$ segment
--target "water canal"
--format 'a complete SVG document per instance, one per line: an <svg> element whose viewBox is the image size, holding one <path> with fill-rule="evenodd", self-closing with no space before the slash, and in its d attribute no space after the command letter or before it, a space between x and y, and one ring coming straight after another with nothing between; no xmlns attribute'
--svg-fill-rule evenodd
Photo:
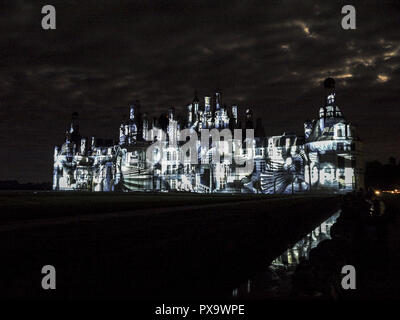
<svg viewBox="0 0 400 320"><path fill-rule="evenodd" d="M340 215L341 210L337 210L334 214L324 221L317 227L273 260L266 270L257 274L233 290L232 295L233 299L245 299L284 298L289 297L291 289L291 280L294 272L298 264L302 261L309 258L310 251L318 245L322 240L331 239L330 230Z"/></svg>

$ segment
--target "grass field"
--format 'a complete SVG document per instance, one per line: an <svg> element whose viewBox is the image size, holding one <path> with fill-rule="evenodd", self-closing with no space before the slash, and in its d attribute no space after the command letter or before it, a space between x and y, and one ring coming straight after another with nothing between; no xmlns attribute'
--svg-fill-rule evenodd
<svg viewBox="0 0 400 320"><path fill-rule="evenodd" d="M0 192L0 221L10 221L14 220L43 218L103 213L107 213L125 211L135 211L148 209L187 206L205 205L246 201L262 200L269 199L273 202L274 200L287 199L287 201L296 201L305 197L304 195L268 195L246 194L211 194L177 193L100 193L78 192L36 192L21 191L17 192Z"/></svg>

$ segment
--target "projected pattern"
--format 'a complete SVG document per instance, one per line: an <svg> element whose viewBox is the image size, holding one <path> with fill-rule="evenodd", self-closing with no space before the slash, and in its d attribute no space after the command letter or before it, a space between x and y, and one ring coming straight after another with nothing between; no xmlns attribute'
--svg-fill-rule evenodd
<svg viewBox="0 0 400 320"><path fill-rule="evenodd" d="M119 143L100 139L80 137L78 115L74 112L70 128L66 133L65 143L60 147L55 147L54 156L53 190L118 191L180 191L206 193L217 192L280 193L293 193L314 191L345 192L363 187L363 170L361 156L361 143L356 135L354 127L345 120L336 102L335 82L331 77L324 81L325 99L316 120L306 121L304 125L304 137L288 132L280 136L266 137L260 118L254 127L252 109L246 108L243 126L239 119L237 106L228 107L221 104L221 95L218 91L213 98L204 97L204 107L200 105L196 94L193 102L186 107L187 113L185 118L177 118L174 108L170 108L167 114L149 121L146 114L141 114L138 101L130 107L129 120L121 124L119 131ZM177 143L180 131L186 127L199 134L202 129L254 129L254 145L250 148L242 146L239 152L244 157L252 152L255 169L250 173L237 173L234 164L221 157L220 163L204 164L194 164L187 160L181 162L178 157L183 143ZM155 142L162 144L159 163L153 164L146 161L146 149ZM210 150L203 152L199 146L199 157L209 157L215 151L210 143Z"/></svg>

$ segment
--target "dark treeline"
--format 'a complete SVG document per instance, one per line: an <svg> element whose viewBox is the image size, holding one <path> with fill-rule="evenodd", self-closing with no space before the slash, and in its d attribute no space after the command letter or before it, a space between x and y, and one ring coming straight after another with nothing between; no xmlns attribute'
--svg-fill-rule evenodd
<svg viewBox="0 0 400 320"><path fill-rule="evenodd" d="M367 162L365 170L365 183L366 187L376 188L389 190L396 189L400 189L400 162L397 162L394 157L390 157L387 163L383 164L378 161Z"/></svg>
<svg viewBox="0 0 400 320"><path fill-rule="evenodd" d="M6 180L4 181L0 181L0 190L51 190L51 183L45 183L47 182L41 183L19 183L18 181L14 180Z"/></svg>

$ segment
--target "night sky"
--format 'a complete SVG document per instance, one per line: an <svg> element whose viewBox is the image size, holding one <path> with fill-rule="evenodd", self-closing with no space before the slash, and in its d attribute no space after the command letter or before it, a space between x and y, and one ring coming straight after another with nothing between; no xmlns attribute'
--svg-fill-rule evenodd
<svg viewBox="0 0 400 320"><path fill-rule="evenodd" d="M291 130L303 135L303 120L317 117L324 91L321 82L328 76L336 78L338 104L347 120L356 125L364 144L366 160L378 159L384 162L392 155L399 158L400 124L399 84L400 80L400 1L224 1L99 1L27 1L9 0L0 2L0 67L0 179L39 182L51 181L54 144L63 144L65 130L73 111L80 112L82 136L117 138L120 121L128 115L128 105L139 98L143 111L155 116L173 105L179 114L193 98L194 90L198 90L199 98L213 93L217 87L221 89L223 103L240 105L242 113L247 106L253 107L255 117L262 117L267 135L278 135ZM353 4L357 11L357 30L341 29L341 7L347 4ZM53 4L57 11L57 30L41 29L41 6Z"/></svg>

